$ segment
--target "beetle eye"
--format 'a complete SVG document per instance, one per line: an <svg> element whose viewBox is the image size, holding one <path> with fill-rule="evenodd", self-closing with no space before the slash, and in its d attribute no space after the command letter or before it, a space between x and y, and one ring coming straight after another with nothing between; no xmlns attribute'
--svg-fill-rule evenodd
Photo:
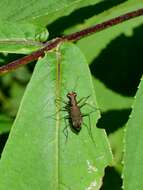
<svg viewBox="0 0 143 190"><path fill-rule="evenodd" d="M67 97L70 98L71 96L70 92L69 94L68 92Z"/></svg>
<svg viewBox="0 0 143 190"><path fill-rule="evenodd" d="M77 94L74 92L75 93L73 93L76 98Z"/></svg>

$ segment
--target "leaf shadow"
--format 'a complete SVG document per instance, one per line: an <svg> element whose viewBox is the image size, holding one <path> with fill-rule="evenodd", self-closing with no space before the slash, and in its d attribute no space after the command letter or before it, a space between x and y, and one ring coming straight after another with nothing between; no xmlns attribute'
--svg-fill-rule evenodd
<svg viewBox="0 0 143 190"><path fill-rule="evenodd" d="M117 171L112 167L106 167L105 172L105 174L103 180L103 184L101 188L99 189L102 190L110 190L108 189L113 190L122 190L122 181L121 177Z"/></svg>
<svg viewBox="0 0 143 190"><path fill-rule="evenodd" d="M47 26L50 35L50 39L59 36L61 36L64 32L67 29L74 26L74 25L83 23L85 20L95 15L97 15L117 5L126 1L127 0L119 0L117 1L111 0L109 1L111 2L107 1L100 2L94 5L90 5L85 7L83 7L72 12L70 15L61 17L55 21L48 25L48 28Z"/></svg>
<svg viewBox="0 0 143 190"><path fill-rule="evenodd" d="M103 127L106 131L107 135L109 135L109 134L114 132L125 125L128 120L129 116L131 112L131 109L123 109L121 110L110 110L106 112L101 113L101 117L98 121L97 126L98 128L102 128L103 130Z"/></svg>
<svg viewBox="0 0 143 190"><path fill-rule="evenodd" d="M143 72L142 55L142 51L143 47L142 38L143 25L133 30L134 31L133 36L129 37L127 37L123 34L118 37L111 42L90 65L90 69L93 76L103 82L106 86L108 88L116 92L125 96L134 96L137 90L137 87L140 81Z"/></svg>

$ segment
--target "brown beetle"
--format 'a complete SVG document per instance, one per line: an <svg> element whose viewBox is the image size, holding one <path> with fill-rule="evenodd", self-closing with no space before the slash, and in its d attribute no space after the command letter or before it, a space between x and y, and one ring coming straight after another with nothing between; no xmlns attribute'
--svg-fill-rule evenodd
<svg viewBox="0 0 143 190"><path fill-rule="evenodd" d="M78 105L78 101L77 103L76 96L77 96L76 92L71 92L67 94L67 96L69 99L68 105L66 107L68 111L69 115L69 119L71 122L72 126L75 130L75 131L79 132L81 130L81 126L83 122L82 116L83 118L81 111L80 112L80 107Z"/></svg>

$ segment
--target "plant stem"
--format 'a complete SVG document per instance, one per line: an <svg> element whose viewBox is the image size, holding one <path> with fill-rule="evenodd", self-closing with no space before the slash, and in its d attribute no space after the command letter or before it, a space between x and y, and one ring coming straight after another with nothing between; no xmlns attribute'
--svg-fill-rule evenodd
<svg viewBox="0 0 143 190"><path fill-rule="evenodd" d="M114 18L104 22L100 24L95 25L77 32L71 34L58 38L56 38L44 44L44 47L34 52L29 55L25 56L6 65L0 67L0 74L8 72L16 69L20 66L24 65L28 63L38 59L39 57L43 57L46 51L48 51L54 48L60 43L66 41L75 41L80 39L84 37L92 34L103 30L110 27L118 24L133 18L143 15L143 8L125 14Z"/></svg>

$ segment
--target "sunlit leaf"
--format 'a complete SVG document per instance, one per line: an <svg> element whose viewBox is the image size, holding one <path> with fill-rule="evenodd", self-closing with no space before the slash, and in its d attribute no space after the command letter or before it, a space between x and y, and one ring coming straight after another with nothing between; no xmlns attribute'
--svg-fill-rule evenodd
<svg viewBox="0 0 143 190"><path fill-rule="evenodd" d="M90 5L95 4L100 2L102 0L89 0L91 1L85 0L55 0L57 1L49 0L48 1L42 0L31 0L33 1L25 0L18 1L16 0L13 0L9 1L1 1L0 4L1 10L0 14L0 18L3 20L12 21L29 21L36 22L36 24L38 24L42 26L44 25L44 26L51 22L59 17L66 15L70 13L74 10L81 7Z"/></svg>

